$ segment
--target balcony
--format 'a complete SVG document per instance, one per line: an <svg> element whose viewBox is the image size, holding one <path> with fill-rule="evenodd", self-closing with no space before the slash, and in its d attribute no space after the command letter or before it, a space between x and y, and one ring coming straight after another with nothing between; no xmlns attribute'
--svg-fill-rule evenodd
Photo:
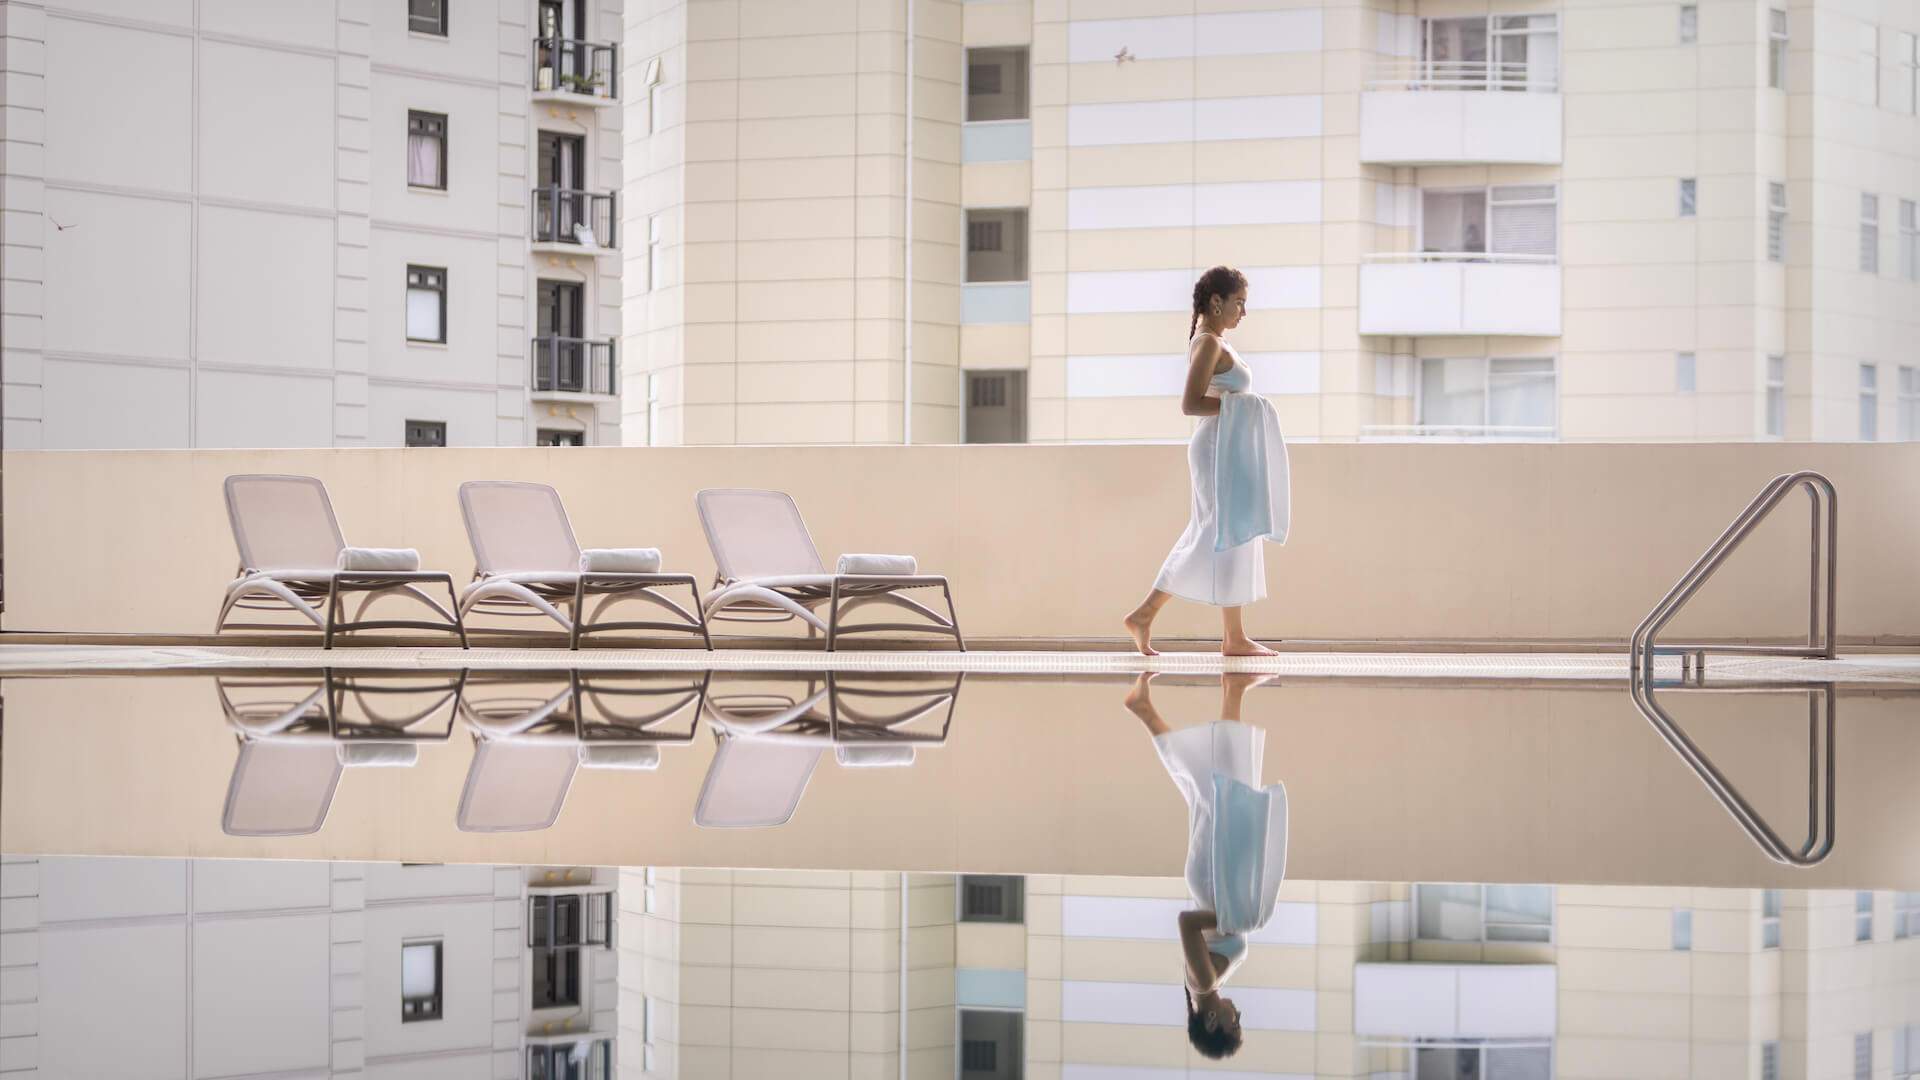
<svg viewBox="0 0 1920 1080"><path fill-rule="evenodd" d="M1397 336L1466 335L1558 337L1561 333L1561 269L1554 256L1466 252L1376 253L1360 269L1359 310L1360 334Z"/></svg>
<svg viewBox="0 0 1920 1080"><path fill-rule="evenodd" d="M576 397L615 398L618 393L618 377L616 361L616 342L612 338L601 340L547 335L532 338L532 392L537 397Z"/></svg>
<svg viewBox="0 0 1920 1080"><path fill-rule="evenodd" d="M1031 161L1032 157L1032 140L1031 121L1026 119L995 121L971 121L962 125L962 164L970 164Z"/></svg>
<svg viewBox="0 0 1920 1080"><path fill-rule="evenodd" d="M1563 99L1558 89L1557 70L1551 65L1517 62L1403 60L1378 67L1361 98L1360 159L1363 163L1401 165L1479 163L1562 164Z"/></svg>
<svg viewBox="0 0 1920 1080"><path fill-rule="evenodd" d="M532 251L543 253L592 256L616 247L616 232L618 223L617 194L566 189L553 186L532 189Z"/></svg>
<svg viewBox="0 0 1920 1080"><path fill-rule="evenodd" d="M557 37L533 39L532 100L597 107L609 105L618 100L618 45Z"/></svg>

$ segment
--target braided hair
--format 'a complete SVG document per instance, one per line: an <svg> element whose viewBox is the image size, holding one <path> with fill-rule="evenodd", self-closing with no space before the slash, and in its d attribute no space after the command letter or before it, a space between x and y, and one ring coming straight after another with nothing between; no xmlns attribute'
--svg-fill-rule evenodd
<svg viewBox="0 0 1920 1080"><path fill-rule="evenodd" d="M1199 318L1214 296L1229 297L1247 288L1247 280L1241 272L1229 266L1217 265L1203 273L1195 284L1192 302L1192 319L1190 325L1189 341L1196 335Z"/></svg>

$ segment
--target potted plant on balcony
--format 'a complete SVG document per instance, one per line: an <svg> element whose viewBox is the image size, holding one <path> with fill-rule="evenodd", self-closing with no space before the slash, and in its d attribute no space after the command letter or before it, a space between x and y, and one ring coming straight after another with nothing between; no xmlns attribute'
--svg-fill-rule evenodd
<svg viewBox="0 0 1920 1080"><path fill-rule="evenodd" d="M563 74L561 78L563 86L574 93L591 96L597 96L599 87L603 84L604 80L602 74L596 72L589 74Z"/></svg>

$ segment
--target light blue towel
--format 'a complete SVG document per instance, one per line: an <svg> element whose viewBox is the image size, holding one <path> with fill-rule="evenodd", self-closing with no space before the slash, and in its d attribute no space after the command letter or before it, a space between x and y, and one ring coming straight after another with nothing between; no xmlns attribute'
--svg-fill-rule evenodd
<svg viewBox="0 0 1920 1080"><path fill-rule="evenodd" d="M1264 925L1271 917L1278 889L1285 872L1286 830L1286 799L1283 786L1256 788L1217 771L1212 776L1214 791L1213 818L1213 900L1218 929L1223 934L1242 934Z"/></svg>
<svg viewBox="0 0 1920 1080"><path fill-rule="evenodd" d="M1222 552L1263 537L1284 544L1290 512L1289 465L1273 405L1258 393L1223 393L1218 423L1214 481L1217 524L1213 550Z"/></svg>

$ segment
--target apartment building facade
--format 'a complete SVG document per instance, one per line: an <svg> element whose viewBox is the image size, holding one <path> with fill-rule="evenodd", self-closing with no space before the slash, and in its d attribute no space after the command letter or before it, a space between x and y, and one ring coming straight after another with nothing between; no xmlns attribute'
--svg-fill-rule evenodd
<svg viewBox="0 0 1920 1080"><path fill-rule="evenodd" d="M629 5L626 39L659 83L628 98L627 233L649 235L648 250L627 249L628 441L654 443L1085 441L1183 438L1191 422L1178 411L1191 285L1199 269L1224 261L1247 271L1252 313L1235 338L1291 437L1309 439L1876 440L1920 438L1920 263L1916 13L1910 4L1719 0L1578 5L1410 0L1223 3L1157 0L1103 6L1052 0L916 0L779 5L691 0Z"/></svg>
<svg viewBox="0 0 1920 1080"><path fill-rule="evenodd" d="M1230 988L1247 1028L1246 1044L1229 1067L1253 1075L1428 1079L1651 1076L1903 1080L1920 1071L1920 893L1667 888L1290 882ZM1176 1077L1207 1067L1186 1040L1176 915L1190 903L1178 879L841 874L631 869L622 872L620 1069L648 1077L693 1078L768 1073L983 1078Z"/></svg>
<svg viewBox="0 0 1920 1080"><path fill-rule="evenodd" d="M616 874L591 868L206 859L44 858L6 856L0 870L7 916L0 938L0 1012L6 1077L233 1076L492 1078L496 1080L611 1080L618 1001L617 953L611 948Z"/></svg>
<svg viewBox="0 0 1920 1080"><path fill-rule="evenodd" d="M326 5L177 0L56 0L5 4L5 210L0 222L4 443L10 449L598 444L619 442L620 188L620 0L362 0Z"/></svg>

